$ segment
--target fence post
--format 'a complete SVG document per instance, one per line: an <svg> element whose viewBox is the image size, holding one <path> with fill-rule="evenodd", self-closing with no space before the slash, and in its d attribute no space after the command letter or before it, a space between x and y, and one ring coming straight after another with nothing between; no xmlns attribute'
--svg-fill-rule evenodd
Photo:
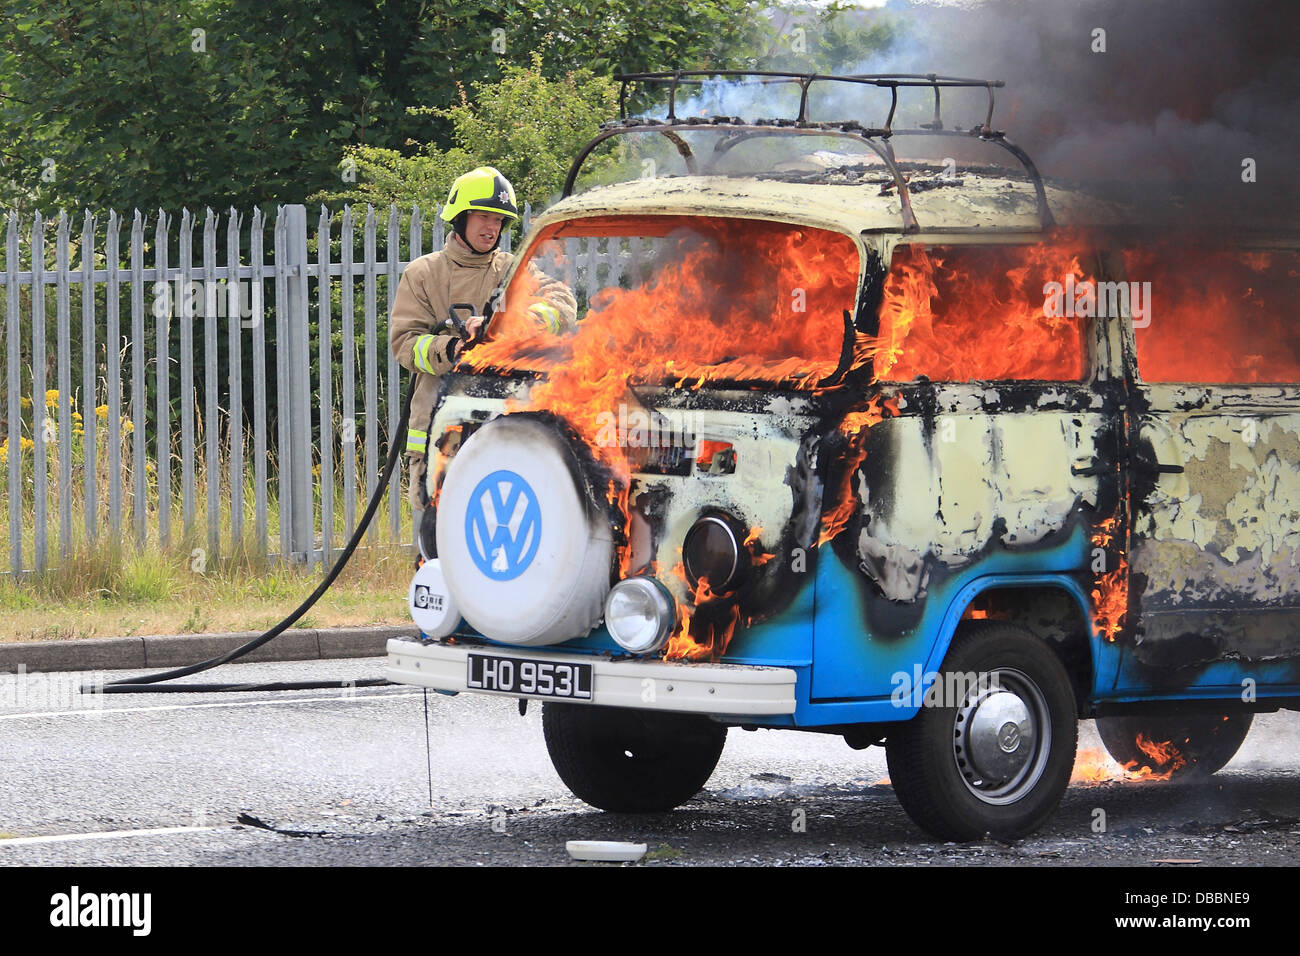
<svg viewBox="0 0 1300 956"><path fill-rule="evenodd" d="M305 205L291 204L283 207L287 222L286 247L288 310L287 334L288 338L289 438L290 460L280 463L281 469L289 468L290 505L291 550L292 560L301 560L310 565L315 563L314 546L314 507L312 490L311 373L309 322L307 225Z"/></svg>
<svg viewBox="0 0 1300 956"><path fill-rule="evenodd" d="M45 223L39 211L34 214L31 232L30 254L32 261L31 349L33 421L34 566L38 575L43 575L47 569L47 478L48 468L47 443L52 439L46 394L46 378L45 261Z"/></svg>
<svg viewBox="0 0 1300 956"><path fill-rule="evenodd" d="M391 332L389 324L401 274L401 240L399 212L396 204L391 204L386 234L386 296L387 302L384 316L382 340L386 347ZM395 439L401 403L402 385L400 369L391 348L384 347L387 358L387 442L390 450ZM401 473L396 470L389 486L390 528L390 541L395 544L401 540L400 530L403 513Z"/></svg>
<svg viewBox="0 0 1300 956"><path fill-rule="evenodd" d="M6 347L8 442L7 463L10 564L15 582L22 579L22 463L21 392L20 291L18 283L19 259L19 219L16 211L11 211L7 220L6 237ZM33 432L40 407L36 393L32 390Z"/></svg>

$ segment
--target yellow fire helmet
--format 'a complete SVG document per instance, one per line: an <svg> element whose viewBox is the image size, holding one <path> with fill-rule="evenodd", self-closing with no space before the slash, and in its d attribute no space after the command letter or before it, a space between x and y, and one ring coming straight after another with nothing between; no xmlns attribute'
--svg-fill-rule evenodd
<svg viewBox="0 0 1300 956"><path fill-rule="evenodd" d="M513 187L505 177L493 167L483 166L461 175L454 181L441 214L443 221L452 222L462 212L476 210L501 214L510 219L519 219Z"/></svg>

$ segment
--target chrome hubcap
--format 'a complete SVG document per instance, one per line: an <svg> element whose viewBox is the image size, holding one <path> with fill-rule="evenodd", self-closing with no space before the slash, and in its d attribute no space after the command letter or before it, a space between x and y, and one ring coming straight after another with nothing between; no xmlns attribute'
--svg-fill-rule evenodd
<svg viewBox="0 0 1300 956"><path fill-rule="evenodd" d="M1050 749L1050 723L1045 699L1035 684L1025 675L1017 671L997 671L989 681L971 688L956 712L954 726L954 757L959 771L968 789L984 802L997 805L1012 803L1031 791L1042 776Z"/></svg>

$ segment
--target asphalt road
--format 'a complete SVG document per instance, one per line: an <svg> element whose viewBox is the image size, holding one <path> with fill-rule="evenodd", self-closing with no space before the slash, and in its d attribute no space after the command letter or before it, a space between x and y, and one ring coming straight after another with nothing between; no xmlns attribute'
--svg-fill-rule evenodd
<svg viewBox="0 0 1300 956"><path fill-rule="evenodd" d="M594 811L570 796L552 769L542 739L539 705L521 719L512 699L429 694L427 752L424 697L417 689L395 688L269 693L103 696L88 709L68 689L86 676L47 675L19 701L10 683L0 701L0 867L62 865L566 865L565 840L608 839L646 842L652 850L643 865L1044 864L1058 866L1139 865L1296 864L1300 859L1300 714L1261 715L1238 757L1207 784L1180 784L1123 780L1072 786L1057 813L1037 835L1015 843L938 844L919 831L901 811L888 784L883 750L853 751L835 736L732 730L719 767L703 793L673 814L621 818ZM205 679L240 681L379 677L382 659L229 665ZM1099 747L1091 723L1081 725L1081 749Z"/></svg>

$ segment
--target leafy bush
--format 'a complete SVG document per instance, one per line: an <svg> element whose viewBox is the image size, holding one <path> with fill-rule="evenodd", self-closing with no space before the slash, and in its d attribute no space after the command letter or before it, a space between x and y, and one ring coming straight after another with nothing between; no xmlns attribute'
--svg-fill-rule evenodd
<svg viewBox="0 0 1300 956"><path fill-rule="evenodd" d="M462 86L460 102L449 108L412 108L412 113L447 119L452 125L454 145L446 149L428 142L414 156L404 156L395 150L366 146L351 147L347 153L356 163L358 182L348 190L320 193L314 200L370 203L382 209L392 203L404 208L415 202L428 211L444 201L456 176L479 165L494 165L513 183L520 206L527 201L538 210L557 198L574 155L597 133L598 124L617 111L617 85L612 79L580 69L555 80L546 77L540 55L534 54L530 67L507 67L501 82L474 82L472 98Z"/></svg>

